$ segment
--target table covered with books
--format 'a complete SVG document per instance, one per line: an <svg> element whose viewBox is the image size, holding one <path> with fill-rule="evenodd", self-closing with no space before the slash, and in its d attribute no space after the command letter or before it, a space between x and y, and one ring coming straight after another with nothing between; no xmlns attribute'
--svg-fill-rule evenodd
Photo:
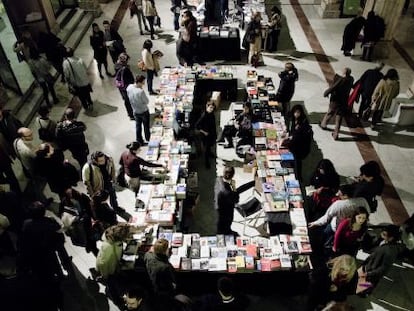
<svg viewBox="0 0 414 311"><path fill-rule="evenodd" d="M146 159L168 164L169 170L168 176L162 184L142 184L137 197L137 209L132 215L131 224L141 229L125 247L122 257L123 276L131 282L148 282L142 258L157 238L166 238L169 242L171 255L168 260L176 270L177 282L182 290L189 294L199 294L216 289L216 280L224 274L231 274L241 287L246 289L246 293L257 294L271 293L275 290L302 293L307 289L308 273L312 268L310 257L311 250L299 187L291 166L284 167L283 162L292 160L288 150L283 151L277 143L285 129L283 117L275 108L262 115L264 119L271 117L272 123L260 122L255 125L255 130L264 130L260 136L255 132L255 140L257 171L256 186L261 196L263 209L269 222L277 215L289 220L290 230L271 232L268 237L258 236L253 237L225 235L202 236L198 233L183 233L181 222L186 200L193 202L192 198L198 191L197 173L188 173L188 153L191 149L186 141L175 140L173 130L175 110L190 111L195 81L188 78L191 72L190 68L165 68L161 75L161 95L156 99L157 110L161 113L154 123ZM249 72L248 80L255 83L248 84L248 91L255 109L266 109L263 87L270 91L273 85L270 80L258 76L256 72ZM257 91L251 90L254 84Z"/></svg>
<svg viewBox="0 0 414 311"><path fill-rule="evenodd" d="M240 33L238 28L228 27L211 26L209 27L201 27L198 33L198 56L201 61L226 60L227 61L240 61L241 57L240 50Z"/></svg>

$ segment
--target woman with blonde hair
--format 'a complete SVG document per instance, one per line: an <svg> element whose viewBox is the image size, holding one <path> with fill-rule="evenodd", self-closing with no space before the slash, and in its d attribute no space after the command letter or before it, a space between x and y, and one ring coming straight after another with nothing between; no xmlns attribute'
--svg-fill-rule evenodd
<svg viewBox="0 0 414 311"><path fill-rule="evenodd" d="M358 280L357 267L355 258L349 255L342 255L329 260L327 264L321 267L315 267L311 275L310 284L309 298L306 310L315 310L316 308L321 309L328 303L333 301L336 302L345 302L348 295L355 293Z"/></svg>

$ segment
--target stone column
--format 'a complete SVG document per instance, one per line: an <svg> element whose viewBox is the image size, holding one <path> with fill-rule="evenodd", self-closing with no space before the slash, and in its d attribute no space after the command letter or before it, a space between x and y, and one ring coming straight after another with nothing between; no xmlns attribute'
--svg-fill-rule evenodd
<svg viewBox="0 0 414 311"><path fill-rule="evenodd" d="M407 97L410 99L414 99L414 79L411 84L408 88L407 92L405 93L407 93Z"/></svg>
<svg viewBox="0 0 414 311"><path fill-rule="evenodd" d="M52 33L57 34L60 30L60 28L56 20L52 5L51 4L50 0L41 0L39 2L43 8L44 12L45 18L46 19L50 29Z"/></svg>
<svg viewBox="0 0 414 311"><path fill-rule="evenodd" d="M388 58L390 51L392 47L392 41L397 28L398 21L401 16L405 0L395 0L391 1L383 0L367 0L366 5L364 11L364 16L367 16L368 12L374 9L375 13L383 18L386 26L385 35L381 40L381 41L376 44L374 52L374 58L381 59Z"/></svg>
<svg viewBox="0 0 414 311"><path fill-rule="evenodd" d="M100 16L102 12L100 5L98 0L79 0L78 3L80 8L84 10L84 11L91 12L95 18Z"/></svg>
<svg viewBox="0 0 414 311"><path fill-rule="evenodd" d="M318 8L318 12L321 18L339 18L340 16L340 10L341 2L344 0L322 0L321 2L320 0L320 5Z"/></svg>

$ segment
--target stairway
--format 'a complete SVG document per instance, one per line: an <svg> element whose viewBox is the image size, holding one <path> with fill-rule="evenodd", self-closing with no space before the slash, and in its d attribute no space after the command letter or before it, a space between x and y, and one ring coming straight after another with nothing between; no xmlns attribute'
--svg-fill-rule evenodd
<svg viewBox="0 0 414 311"><path fill-rule="evenodd" d="M61 39L65 46L70 47L74 49L78 46L84 35L89 29L94 19L93 13L77 8L72 9L66 9L60 14L57 20L61 30L57 35ZM43 94L41 89L35 81L32 84L22 97L18 98L15 105L12 103L8 104L6 108L12 109L12 113L27 126L31 122L43 100ZM52 67L52 73L56 80L58 75L55 69Z"/></svg>

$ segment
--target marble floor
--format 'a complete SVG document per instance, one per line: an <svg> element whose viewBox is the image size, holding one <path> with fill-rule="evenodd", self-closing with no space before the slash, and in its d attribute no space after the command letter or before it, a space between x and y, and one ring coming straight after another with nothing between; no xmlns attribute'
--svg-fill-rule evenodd
<svg viewBox="0 0 414 311"><path fill-rule="evenodd" d="M340 50L342 32L349 19L320 19L315 5L307 4L299 5L297 1L281 1L281 8L285 21L280 40L280 50L274 54L264 54L264 66L258 68L259 74L272 77L278 85L277 73L283 69L285 61L291 61L300 71L293 102L303 103L313 126L314 138L312 153L304 162L304 184L306 184L316 164L322 157L331 159L342 178L358 174L360 165L365 161L374 159L380 162L386 182L386 189L379 201L378 211L370 216L370 224L391 223L401 224L414 211L414 195L412 186L414 182L414 166L411 161L414 156L414 138L413 127L402 128L385 125L374 131L369 127L347 120L341 129L339 141L333 141L330 131L323 131L316 125L328 108L328 100L322 96L333 74L345 67L351 67L354 78L358 79L366 69L375 67L373 63L364 62L359 59L361 51L358 45L352 57L344 57ZM80 111L78 119L87 123L87 138L91 151L101 150L117 159L127 143L135 139L135 123L128 118L119 93L111 78L105 77L102 81L98 76L87 33L76 51L76 55L82 57L87 64L94 91L92 95L96 105L92 113ZM79 272L75 280L68 281L64 284L67 301L67 310L118 310L104 296L103 286L87 280L90 276L89 269L94 266L94 257L68 241L67 247ZM215 176L221 172L224 163L230 163L236 166L236 180L240 185L252 177L243 171L240 160L233 150L217 146L217 164L207 171L199 158L194 161L194 169L198 171L200 188L212 190L201 192L201 203L196 209L191 231L204 235L215 234L215 215L212 205L212 192ZM369 298L363 299L356 297L350 299L356 310L414 310L413 283L413 268L400 266L393 269L389 276ZM131 68L137 73L136 63L140 58L141 45L150 35L140 37L135 16L131 19L128 12L121 13L126 1L116 0L102 5L103 13L96 21L100 26L103 20L116 18L120 33L131 57ZM158 1L157 6L162 22L158 38L154 42L154 48L163 51L164 55L160 62L161 67L177 65L175 54L175 40L178 34L173 29L173 17L169 10L170 1ZM248 310L302 310L304 297L282 297L274 295L265 297L253 297L254 304ZM402 98L413 78L413 70L396 50L392 48L390 58L385 60L385 70L394 67L399 71ZM63 101L53 108L51 117L59 119L67 105L79 106L75 99L71 101L65 87L57 81L59 94ZM225 64L231 66L235 76L239 79L239 87L243 88L248 66L230 64L218 61L211 64ZM133 209L134 196L128 189L117 193L120 205L128 209ZM401 36L400 45L406 43L408 51L412 51L412 39L409 35ZM400 21L404 27L412 27L411 12ZM222 125L227 121L228 112L223 111L216 114ZM239 232L243 227L238 223L242 218L236 214L233 229ZM158 82L155 78L155 89Z"/></svg>

